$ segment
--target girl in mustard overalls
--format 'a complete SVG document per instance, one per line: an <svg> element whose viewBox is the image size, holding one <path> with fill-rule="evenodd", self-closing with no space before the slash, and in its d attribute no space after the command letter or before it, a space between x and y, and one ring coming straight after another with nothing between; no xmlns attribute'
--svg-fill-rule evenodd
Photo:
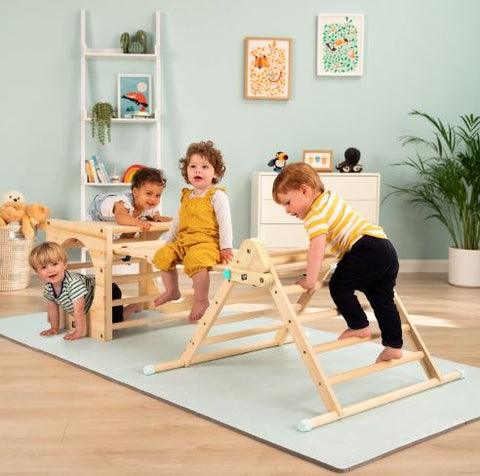
<svg viewBox="0 0 480 476"><path fill-rule="evenodd" d="M232 244L233 239L230 209L228 198L223 188L214 187L226 173L222 154L210 140L189 145L186 155L179 163L182 174L187 183L192 185L194 189L184 188L182 191L180 208L165 239L167 243L155 253L153 264L162 271L162 280L166 291L153 301L156 306L181 298L180 294L176 264L183 263L185 273L193 279L194 301L189 317L189 321L196 321L202 317L208 307L209 279L209 269L217 263L229 263L233 257Z"/></svg>

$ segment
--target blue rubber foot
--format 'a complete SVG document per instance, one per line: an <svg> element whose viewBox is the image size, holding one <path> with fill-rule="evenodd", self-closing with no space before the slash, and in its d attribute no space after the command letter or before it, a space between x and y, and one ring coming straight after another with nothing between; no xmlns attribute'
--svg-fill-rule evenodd
<svg viewBox="0 0 480 476"><path fill-rule="evenodd" d="M149 376L147 375L151 375L155 374L155 365L148 365L143 368L143 374Z"/></svg>
<svg viewBox="0 0 480 476"><path fill-rule="evenodd" d="M297 430L303 432L307 432L312 430L312 425L310 420L308 419L303 419L297 426Z"/></svg>
<svg viewBox="0 0 480 476"><path fill-rule="evenodd" d="M130 255L126 255L123 259L122 257L122 261L127 262L131 260L131 256Z"/></svg>
<svg viewBox="0 0 480 476"><path fill-rule="evenodd" d="M231 278L231 270L229 269L225 269L222 274L223 278L224 278L228 280L232 279Z"/></svg>

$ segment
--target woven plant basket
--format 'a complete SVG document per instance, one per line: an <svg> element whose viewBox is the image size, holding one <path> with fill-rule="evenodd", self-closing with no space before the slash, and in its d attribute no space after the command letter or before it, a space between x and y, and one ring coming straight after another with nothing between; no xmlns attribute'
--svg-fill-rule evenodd
<svg viewBox="0 0 480 476"><path fill-rule="evenodd" d="M28 260L29 254L34 244L34 239L26 238L20 230L20 225L16 226L12 226L0 227L0 291L5 291L20 290L28 287L31 272Z"/></svg>

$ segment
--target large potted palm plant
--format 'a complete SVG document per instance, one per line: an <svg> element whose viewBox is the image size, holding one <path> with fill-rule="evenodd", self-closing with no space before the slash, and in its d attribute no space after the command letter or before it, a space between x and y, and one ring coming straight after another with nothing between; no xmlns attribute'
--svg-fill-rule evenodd
<svg viewBox="0 0 480 476"><path fill-rule="evenodd" d="M461 286L480 287L480 117L472 114L460 116L461 125L445 124L439 119L420 111L414 111L410 114L426 119L433 127L433 137L429 139L409 135L400 137L403 146L414 145L418 147L414 157L409 157L397 165L407 166L415 172L418 181L404 186L392 186L394 194L405 195L410 203L428 211L427 219L434 218L444 224L453 242L449 250L449 283Z"/></svg>

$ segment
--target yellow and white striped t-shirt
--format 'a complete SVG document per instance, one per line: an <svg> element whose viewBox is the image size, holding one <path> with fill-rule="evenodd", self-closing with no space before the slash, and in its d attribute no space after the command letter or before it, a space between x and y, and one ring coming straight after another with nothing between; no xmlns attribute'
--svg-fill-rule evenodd
<svg viewBox="0 0 480 476"><path fill-rule="evenodd" d="M387 238L382 228L369 222L356 212L348 203L331 191L327 190L316 199L311 208L304 221L304 225L310 240L322 234L326 234L326 241L331 250L331 252L340 257L344 255L362 235L368 235L380 238Z"/></svg>

